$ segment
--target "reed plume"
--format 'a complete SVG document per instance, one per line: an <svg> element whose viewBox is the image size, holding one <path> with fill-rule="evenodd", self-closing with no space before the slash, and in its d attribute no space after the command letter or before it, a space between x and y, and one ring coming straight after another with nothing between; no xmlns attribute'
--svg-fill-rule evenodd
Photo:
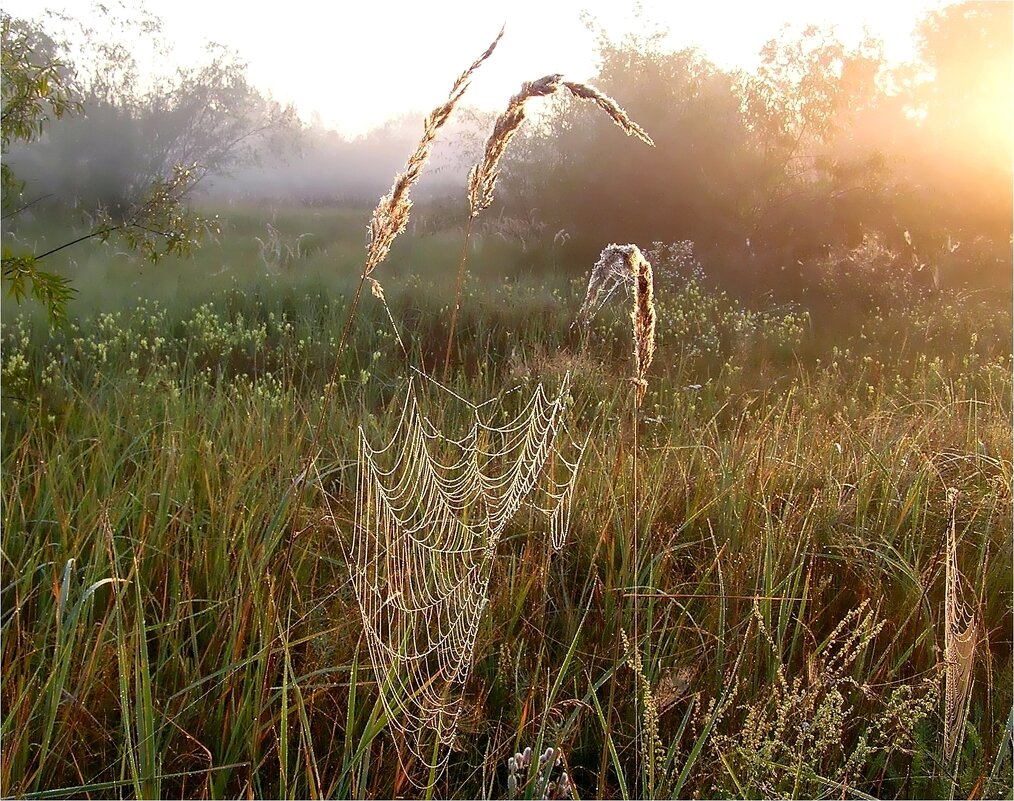
<svg viewBox="0 0 1014 801"><path fill-rule="evenodd" d="M409 190L418 180L431 152L437 133L447 121L456 105L468 87L473 73L493 52L505 32L502 28L499 34L485 51L462 73L454 84L446 101L431 112L424 121L424 133L417 147L408 160L404 171L397 175L389 193L381 198L372 216L369 228L370 239L364 273L366 277L385 259L394 240L407 226L412 203L409 197Z"/></svg>
<svg viewBox="0 0 1014 801"><path fill-rule="evenodd" d="M631 119L623 108L613 99L593 87L582 83L565 81L563 85L572 95L580 99L589 100L597 105L622 129L629 135L635 136L654 148L654 142L645 130Z"/></svg>
<svg viewBox="0 0 1014 801"><path fill-rule="evenodd" d="M631 313L634 345L634 354L636 399L639 407L643 399L647 386L647 371L653 359L655 339L656 313L654 302L653 275L651 266L636 246L630 245L629 262L630 268L634 277L635 287L633 308Z"/></svg>
<svg viewBox="0 0 1014 801"><path fill-rule="evenodd" d="M468 179L468 197L471 218L475 217L492 203L494 186L499 175L499 163L507 147L526 117L525 108L528 99L552 95L559 86L562 78L561 74L552 74L530 82L525 82L519 92L510 98L507 108L496 120L493 130L487 142L482 160L471 168Z"/></svg>
<svg viewBox="0 0 1014 801"><path fill-rule="evenodd" d="M623 245L611 244L602 251L591 273L585 299L573 325L580 325L582 333L586 334L592 317L604 304L620 285L633 285L633 305L631 313L632 326L634 375L632 379L635 385L637 406L642 402L647 386L646 376L654 355L656 316L654 301L653 272L651 265L636 245L631 244Z"/></svg>

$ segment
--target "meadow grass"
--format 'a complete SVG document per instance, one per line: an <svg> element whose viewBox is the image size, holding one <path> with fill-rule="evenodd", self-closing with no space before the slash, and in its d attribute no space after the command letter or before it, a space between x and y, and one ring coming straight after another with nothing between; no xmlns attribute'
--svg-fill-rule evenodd
<svg viewBox="0 0 1014 801"><path fill-rule="evenodd" d="M513 386L572 377L572 430L590 435L567 546L551 560L536 520L520 515L502 542L455 751L429 792L438 797L505 797L509 759L517 750L557 748L580 797L745 796L1010 797L1011 635L1011 316L1007 301L942 293L831 326L799 309L750 309L692 279L662 279L656 266L657 343L640 416L635 480L628 307L617 302L595 320L586 351L571 326L583 295L582 279L559 274L494 279L499 243L478 238L461 304L450 388L480 400ZM172 263L141 274L133 303L116 271L138 267L97 249L89 264L103 282L84 281L68 327L50 331L36 316L5 313L2 342L3 539L0 793L6 796L394 797L429 779L425 764L403 768L367 662L359 614L336 538L350 536L358 425L379 442L397 423L408 367L380 303L367 296L338 365L334 404L320 414L362 249L355 239L329 240L277 270L258 263L256 214L232 217L184 277ZM414 363L434 371L444 364L457 244L452 236L399 239L384 270L386 295ZM943 759L944 558L953 501L963 585L988 639L978 648L968 721L954 764ZM370 212L282 212L273 223L283 237L334 230L329 214L362 233ZM292 504L313 432L324 451L298 510ZM518 781L518 798L537 794L535 767ZM212 263L234 265L226 283ZM635 594L640 625L628 625ZM465 425L449 411L443 426Z"/></svg>

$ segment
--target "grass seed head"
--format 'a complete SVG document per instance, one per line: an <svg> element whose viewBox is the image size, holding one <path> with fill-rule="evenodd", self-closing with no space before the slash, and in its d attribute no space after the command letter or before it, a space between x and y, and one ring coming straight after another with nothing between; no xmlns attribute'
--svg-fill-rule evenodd
<svg viewBox="0 0 1014 801"><path fill-rule="evenodd" d="M637 405L642 402L647 387L646 376L654 354L656 321L657 317L654 299L653 272L651 265L637 246L632 244L618 245L614 243L604 248L592 270L585 298L574 324L579 326L586 336L591 319L619 286L633 285L634 293L631 315L633 339L634 374L631 379L635 385Z"/></svg>
<svg viewBox="0 0 1014 801"><path fill-rule="evenodd" d="M531 98L550 96L565 87L572 95L580 99L590 100L604 110L627 134L636 136L650 146L654 146L654 142L644 129L635 123L616 101L595 89L582 83L564 81L561 74L551 74L534 81L524 83L520 91L511 98L506 109L497 119L486 146L482 160L470 170L468 181L468 194L470 213L473 218L490 206L493 200L493 191L500 171L499 165L509 143L525 120L527 103Z"/></svg>
<svg viewBox="0 0 1014 801"><path fill-rule="evenodd" d="M495 184L499 174L499 163L510 141L517 132L525 118L525 105L530 98L552 95L560 84L562 78L561 74L551 74L534 81L524 83L520 91L510 98L506 110L497 118L492 132L487 142L482 160L470 170L468 181L468 194L470 213L473 218L492 203Z"/></svg>
<svg viewBox="0 0 1014 801"><path fill-rule="evenodd" d="M450 117L455 107L468 87L472 74L493 52L504 33L503 28L490 45L456 80L446 101L434 109L425 119L423 136L407 162L404 170L396 178L390 192L381 199L373 213L369 227L370 239L364 272L368 276L386 257L395 238L406 229L412 204L409 195L410 189L418 180L431 152L437 134Z"/></svg>
<svg viewBox="0 0 1014 801"><path fill-rule="evenodd" d="M650 146L654 147L654 142L645 130L631 119L625 110L613 99L593 87L581 83L564 81L563 84L572 95L580 99L590 100L600 107L615 123L629 135L635 136Z"/></svg>
<svg viewBox="0 0 1014 801"><path fill-rule="evenodd" d="M653 359L655 341L656 311L654 302L653 275L651 266L636 246L631 245L628 254L628 262L635 283L634 304L632 312L632 322L634 345L635 383L637 390L637 402L639 406L643 399L647 386L646 378L648 369Z"/></svg>

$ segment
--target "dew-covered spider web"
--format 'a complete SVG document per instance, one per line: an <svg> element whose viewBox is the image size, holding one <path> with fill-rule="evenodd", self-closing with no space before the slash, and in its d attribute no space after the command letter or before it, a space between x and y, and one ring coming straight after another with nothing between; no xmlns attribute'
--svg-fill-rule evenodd
<svg viewBox="0 0 1014 801"><path fill-rule="evenodd" d="M611 244L602 251L599 259L593 267L590 276L585 298L574 325L579 325L585 334L591 321L620 287L630 287L634 285L637 272L632 268L634 253L640 254L640 250L634 245L623 245Z"/></svg>
<svg viewBox="0 0 1014 801"><path fill-rule="evenodd" d="M945 761L950 762L960 749L968 714L972 686L974 682L974 662L978 636L978 620L973 607L967 604L962 597L962 577L958 568L956 521L958 493L953 489L948 489L947 496L950 512L950 524L946 542L945 575L944 643L945 681L944 750Z"/></svg>
<svg viewBox="0 0 1014 801"><path fill-rule="evenodd" d="M552 397L541 384L520 411L508 415L502 398L476 406L455 395L466 406L469 420L457 434L444 433L422 412L414 381L409 384L399 422L387 443L375 447L360 427L354 533L347 557L364 625L366 639L389 723L404 734L408 748L427 763L435 756L435 737L441 747L453 743L462 709L461 692L471 668L477 633L487 603L498 543L512 521L525 509L536 522L536 530L548 534L551 548L559 551L566 539L576 478L585 444L574 441L565 425L570 376Z"/></svg>

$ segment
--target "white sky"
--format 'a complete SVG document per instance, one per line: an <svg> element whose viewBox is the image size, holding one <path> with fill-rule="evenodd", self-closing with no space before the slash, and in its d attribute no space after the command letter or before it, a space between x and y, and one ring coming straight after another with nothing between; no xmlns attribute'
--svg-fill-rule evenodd
<svg viewBox="0 0 1014 801"><path fill-rule="evenodd" d="M721 67L754 67L762 44L778 34L783 25L833 24L846 44L860 40L864 27L884 41L889 60L907 60L913 56L912 30L926 9L943 5L945 0L747 0L740 2L669 0L508 0L499 4L474 0L297 0L268 4L227 0L151 0L144 7L164 20L164 33L181 63L199 59L207 39L231 46L248 62L252 83L281 100L294 102L307 120L315 110L326 123L349 135L361 134L401 111L427 111L443 100L455 78L488 44L506 22L506 34L494 55L477 73L464 102L497 111L524 81L557 71L580 81L594 76L596 43L579 16L584 9L618 40L623 32L656 23L669 30L672 49L696 45ZM45 7L79 18L91 17L92 0L51 0ZM15 16L32 17L39 15L40 0L3 0L3 10ZM641 22L632 13L636 5L642 8ZM126 0L127 13L140 4Z"/></svg>

